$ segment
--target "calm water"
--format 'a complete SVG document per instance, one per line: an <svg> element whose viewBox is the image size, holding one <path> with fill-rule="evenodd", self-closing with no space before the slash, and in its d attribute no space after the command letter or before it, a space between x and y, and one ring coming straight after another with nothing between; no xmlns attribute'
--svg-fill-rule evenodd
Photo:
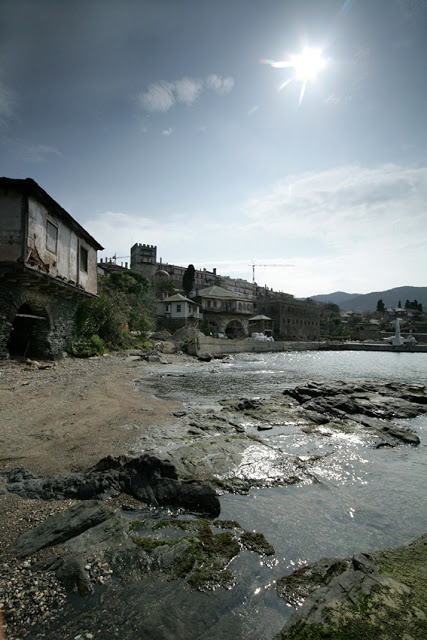
<svg viewBox="0 0 427 640"><path fill-rule="evenodd" d="M318 482L276 488L252 490L248 496L223 495L221 517L238 520L245 528L262 531L275 548L276 556L265 563L257 562L250 593L242 603L236 604L247 638L272 637L284 624L286 618L292 613L275 595L275 580L304 564L328 556L346 557L358 552L405 544L427 532L427 414L405 423L416 429L421 441L420 447L372 448L374 442L361 435L338 434L332 437L314 438L299 431L274 435L270 443L286 452L303 456L314 453L329 453L328 463L313 469ZM285 388L309 381L366 380L427 384L427 354L360 352L307 352L260 354L240 354L229 360L201 365L197 363L177 368L171 367L166 374L152 371L152 379L159 394L177 395L193 406L227 397L264 396L279 393ZM231 567L237 573L248 559L240 558ZM256 612L256 623L247 613L248 609Z"/></svg>
<svg viewBox="0 0 427 640"><path fill-rule="evenodd" d="M405 544L427 532L427 415L406 422L416 429L421 441L419 447L373 448L374 440L363 434L339 434L313 437L295 429L269 431L269 444L293 455L327 454L326 462L313 467L314 480L286 487L252 490L248 496L223 495L221 499L221 518L236 520L246 529L262 531L275 548L275 556L263 561L255 554L245 550L229 566L236 576L236 586L230 591L221 589L209 594L193 592L182 582L165 583L155 578L118 586L116 590L101 591L89 599L77 599L64 619L51 634L51 638L73 637L83 629L100 632L105 639L208 640L230 639L271 640L294 611L276 596L275 582L303 564L328 556L346 557L358 552ZM309 381L363 379L427 384L427 354L348 352L300 352L256 355L243 354L221 362L142 368L144 384L149 384L157 395L175 395L194 407L228 397L263 396L280 393L284 388Z"/></svg>
<svg viewBox="0 0 427 640"><path fill-rule="evenodd" d="M208 364L193 363L179 367L169 366L166 374L163 366L161 371L155 367L151 368L153 382L158 394L172 394L191 401L201 402L233 396L279 394L284 388L304 383L308 380L323 381L363 379L427 384L427 353L391 353L356 351L327 352L309 351L305 352L271 353L265 354L240 354L223 361L214 361Z"/></svg>

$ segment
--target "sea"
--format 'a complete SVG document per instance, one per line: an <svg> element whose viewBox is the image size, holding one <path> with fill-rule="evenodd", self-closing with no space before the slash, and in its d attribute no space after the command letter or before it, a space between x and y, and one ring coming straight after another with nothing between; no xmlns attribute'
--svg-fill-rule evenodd
<svg viewBox="0 0 427 640"><path fill-rule="evenodd" d="M192 592L185 583L150 578L121 587L109 595L95 595L90 605L75 604L75 611L94 633L101 624L101 611L109 626L102 626L103 638L174 640L207 640L230 639L271 640L283 627L294 611L276 592L277 580L305 564L327 557L349 557L356 553L407 544L427 532L427 413L414 419L398 421L415 429L421 440L421 445L375 448L370 440L356 434L339 433L318 438L295 429L270 431L270 444L283 452L304 457L315 453L328 456L328 464L318 466L312 481L281 487L252 489L248 495L221 495L221 519L237 520L245 529L262 532L275 549L274 556L264 558L245 550L228 567L236 577L235 586L229 590L221 588L209 593ZM222 361L141 368L142 381L155 395L180 398L187 408L207 408L224 398L265 397L277 395L287 388L311 381L365 380L427 384L427 354L418 353L342 352L306 352L239 354Z"/></svg>

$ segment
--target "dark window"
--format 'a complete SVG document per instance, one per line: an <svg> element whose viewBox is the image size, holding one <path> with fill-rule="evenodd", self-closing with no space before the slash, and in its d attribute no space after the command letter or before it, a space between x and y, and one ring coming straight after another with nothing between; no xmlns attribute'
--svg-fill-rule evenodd
<svg viewBox="0 0 427 640"><path fill-rule="evenodd" d="M55 254L57 253L58 228L53 224L47 220L47 235L46 246L48 251Z"/></svg>
<svg viewBox="0 0 427 640"><path fill-rule="evenodd" d="M177 304L176 309L177 312L181 312L181 304Z"/></svg>
<svg viewBox="0 0 427 640"><path fill-rule="evenodd" d="M81 246L80 249L80 270L87 272L88 272L88 251L85 247Z"/></svg>

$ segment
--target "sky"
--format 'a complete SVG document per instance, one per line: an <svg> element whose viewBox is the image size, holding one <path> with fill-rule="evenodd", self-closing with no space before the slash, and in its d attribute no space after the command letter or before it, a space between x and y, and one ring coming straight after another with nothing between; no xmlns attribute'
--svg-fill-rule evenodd
<svg viewBox="0 0 427 640"><path fill-rule="evenodd" d="M118 256L118 263L127 261L134 242L156 245L163 262L212 270L251 281L254 262L256 282L301 297L340 291L364 293L406 285L427 286L427 0L72 0L2 0L0 7L0 176L34 179L106 248L100 257Z"/></svg>

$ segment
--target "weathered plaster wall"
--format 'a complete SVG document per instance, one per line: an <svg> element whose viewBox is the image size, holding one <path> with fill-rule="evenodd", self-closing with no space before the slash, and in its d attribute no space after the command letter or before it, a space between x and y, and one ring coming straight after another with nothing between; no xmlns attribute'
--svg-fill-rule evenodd
<svg viewBox="0 0 427 640"><path fill-rule="evenodd" d="M89 245L72 230L57 216L48 211L46 207L33 198L29 198L28 213L28 234L27 238L28 252L28 265L37 270L41 268L53 277L77 284L90 293L97 293L97 257L96 250ZM47 248L47 225L48 221L58 229L58 236L56 253L51 251ZM88 271L84 271L80 262L80 249L81 245L88 251Z"/></svg>
<svg viewBox="0 0 427 640"><path fill-rule="evenodd" d="M23 232L22 215L22 210L24 201L22 195L12 190L4 190L0 192L0 255L2 261L16 261L21 257L22 253Z"/></svg>

